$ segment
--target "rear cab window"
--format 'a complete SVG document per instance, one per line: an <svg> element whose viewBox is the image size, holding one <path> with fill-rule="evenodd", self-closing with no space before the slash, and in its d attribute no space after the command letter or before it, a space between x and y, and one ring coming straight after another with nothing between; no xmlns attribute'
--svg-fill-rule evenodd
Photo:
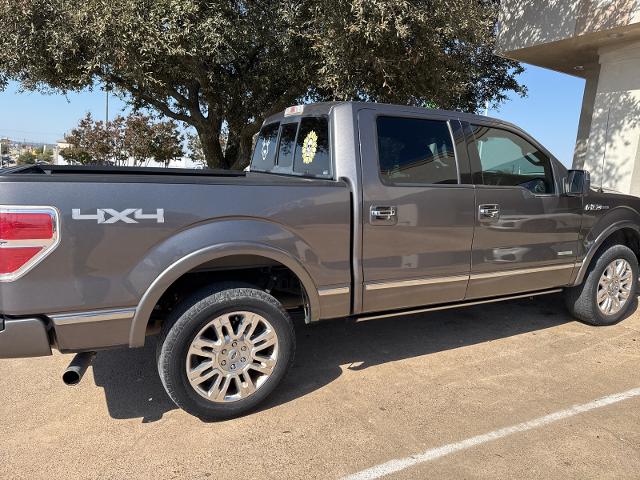
<svg viewBox="0 0 640 480"><path fill-rule="evenodd" d="M328 116L308 116L289 119L264 125L258 135L252 158L250 170L260 172L322 178L332 178L333 172L330 150L329 127Z"/></svg>
<svg viewBox="0 0 640 480"><path fill-rule="evenodd" d="M273 123L263 127L261 130L256 142L250 168L262 171L267 171L273 168L275 164L276 146L279 128L279 123Z"/></svg>

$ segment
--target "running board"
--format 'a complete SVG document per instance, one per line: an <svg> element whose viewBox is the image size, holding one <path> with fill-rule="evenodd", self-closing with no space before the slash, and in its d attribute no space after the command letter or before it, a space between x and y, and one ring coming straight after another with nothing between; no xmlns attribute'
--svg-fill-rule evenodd
<svg viewBox="0 0 640 480"><path fill-rule="evenodd" d="M540 291L502 297L497 297L488 299L465 302L453 304L441 305L416 309L392 312L388 313L356 317L356 322L378 319L416 314L450 309L477 305L531 297L549 294L562 292L563 288L557 288L555 289Z"/></svg>

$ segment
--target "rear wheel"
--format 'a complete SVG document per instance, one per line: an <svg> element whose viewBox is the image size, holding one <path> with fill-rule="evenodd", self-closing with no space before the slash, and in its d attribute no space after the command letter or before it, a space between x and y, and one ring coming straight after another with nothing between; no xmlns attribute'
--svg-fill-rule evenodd
<svg viewBox="0 0 640 480"><path fill-rule="evenodd" d="M591 325L612 325L624 318L637 306L638 261L634 252L624 245L615 245L602 252L588 272L583 284L566 290L566 302L570 312L580 320Z"/></svg>
<svg viewBox="0 0 640 480"><path fill-rule="evenodd" d="M253 409L272 392L285 375L293 359L295 342L291 320L277 300L270 295L257 289L227 285L222 285L200 291L184 303L181 308L163 327L158 346L158 369L163 385L173 401L184 410L203 419L224 419L244 414Z"/></svg>

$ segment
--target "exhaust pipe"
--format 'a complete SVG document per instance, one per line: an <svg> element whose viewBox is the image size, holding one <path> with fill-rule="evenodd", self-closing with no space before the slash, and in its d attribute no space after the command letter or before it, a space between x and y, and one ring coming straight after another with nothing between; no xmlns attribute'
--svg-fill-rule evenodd
<svg viewBox="0 0 640 480"><path fill-rule="evenodd" d="M71 386L79 384L82 379L84 374L96 355L96 352L93 351L89 352L83 352L76 354L62 375L62 379L65 384Z"/></svg>

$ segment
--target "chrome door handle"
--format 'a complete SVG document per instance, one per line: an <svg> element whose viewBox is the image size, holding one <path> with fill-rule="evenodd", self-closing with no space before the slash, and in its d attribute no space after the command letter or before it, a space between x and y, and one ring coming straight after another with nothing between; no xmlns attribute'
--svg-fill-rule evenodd
<svg viewBox="0 0 640 480"><path fill-rule="evenodd" d="M500 209L499 205L495 204L484 204L479 206L479 219L495 219L499 218L500 214Z"/></svg>
<svg viewBox="0 0 640 480"><path fill-rule="evenodd" d="M395 206L372 206L370 210L370 217L371 223L380 223L391 224L395 223L396 218L397 214L397 210Z"/></svg>

